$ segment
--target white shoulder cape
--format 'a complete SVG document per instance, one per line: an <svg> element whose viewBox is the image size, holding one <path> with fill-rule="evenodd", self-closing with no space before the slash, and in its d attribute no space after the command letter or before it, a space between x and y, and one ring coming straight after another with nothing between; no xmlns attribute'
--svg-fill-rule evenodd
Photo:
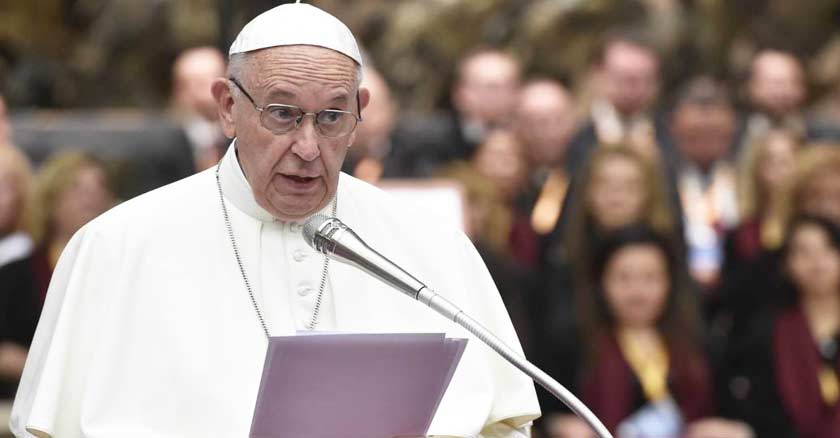
<svg viewBox="0 0 840 438"><path fill-rule="evenodd" d="M226 233L212 169L128 201L89 223L73 237L57 265L13 408L11 426L17 437L93 438L210 437L248 437L267 343L245 290ZM517 428L540 415L532 382L467 333L430 310L351 267L333 262L329 268L338 330L360 332L445 332L452 337L470 337L470 342L430 429L431 434L471 437L498 421ZM509 344L520 347L496 287L475 249L460 231L439 227L434 215L417 212L371 186L342 173L339 186L340 219L376 248L494 331ZM228 204L246 270L255 271L260 221ZM291 320L287 326L272 328L272 335L293 335Z"/></svg>

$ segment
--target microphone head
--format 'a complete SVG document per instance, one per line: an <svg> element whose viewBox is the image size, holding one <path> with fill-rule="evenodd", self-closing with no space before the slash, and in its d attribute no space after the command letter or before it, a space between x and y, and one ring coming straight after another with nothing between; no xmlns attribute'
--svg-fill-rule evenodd
<svg viewBox="0 0 840 438"><path fill-rule="evenodd" d="M317 251L320 251L315 244L315 239L318 232L332 219L335 219L322 214L315 214L308 219L303 225L303 229L302 231L303 237L306 243Z"/></svg>

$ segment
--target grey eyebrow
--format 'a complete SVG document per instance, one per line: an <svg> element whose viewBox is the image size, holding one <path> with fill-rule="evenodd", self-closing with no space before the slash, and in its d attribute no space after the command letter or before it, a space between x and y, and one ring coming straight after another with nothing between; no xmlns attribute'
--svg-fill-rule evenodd
<svg viewBox="0 0 840 438"><path fill-rule="evenodd" d="M295 94L286 90L280 89L274 89L268 93L267 97L271 103L274 103L275 99L279 98L284 99L290 99L295 97Z"/></svg>

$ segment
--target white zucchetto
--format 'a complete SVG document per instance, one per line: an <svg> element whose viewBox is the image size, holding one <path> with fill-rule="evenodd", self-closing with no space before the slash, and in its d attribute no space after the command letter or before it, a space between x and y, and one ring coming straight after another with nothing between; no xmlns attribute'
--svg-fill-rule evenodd
<svg viewBox="0 0 840 438"><path fill-rule="evenodd" d="M259 15L245 25L230 47L229 55L248 52L271 47L297 45L307 45L323 47L339 52L354 60L357 64L362 65L362 57L354 36L348 27L334 16L314 6L297 2L292 4L286 4L275 7Z"/></svg>

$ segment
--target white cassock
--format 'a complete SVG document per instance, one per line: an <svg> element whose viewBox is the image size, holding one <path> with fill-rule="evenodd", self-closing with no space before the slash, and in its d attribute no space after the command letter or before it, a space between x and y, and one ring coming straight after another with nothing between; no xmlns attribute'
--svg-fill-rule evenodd
<svg viewBox="0 0 840 438"><path fill-rule="evenodd" d="M213 168L122 204L86 225L69 243L57 266L13 408L11 428L18 437L93 438L145 438L248 437L267 344L245 288L224 223ZM354 332L445 332L451 337L470 337L470 342L428 433L466 437L527 437L530 422L540 414L533 383L460 327L350 266L335 262L330 265L318 329ZM338 189L338 217L364 239L487 326L509 344L519 349L518 340L497 290L477 252L460 230L438 228L435 216L414 211L374 187L342 173ZM246 271L272 336L292 335L310 321L318 291L323 259L303 242L300 224L276 221L256 203L231 147L222 161L220 175L230 218Z"/></svg>

